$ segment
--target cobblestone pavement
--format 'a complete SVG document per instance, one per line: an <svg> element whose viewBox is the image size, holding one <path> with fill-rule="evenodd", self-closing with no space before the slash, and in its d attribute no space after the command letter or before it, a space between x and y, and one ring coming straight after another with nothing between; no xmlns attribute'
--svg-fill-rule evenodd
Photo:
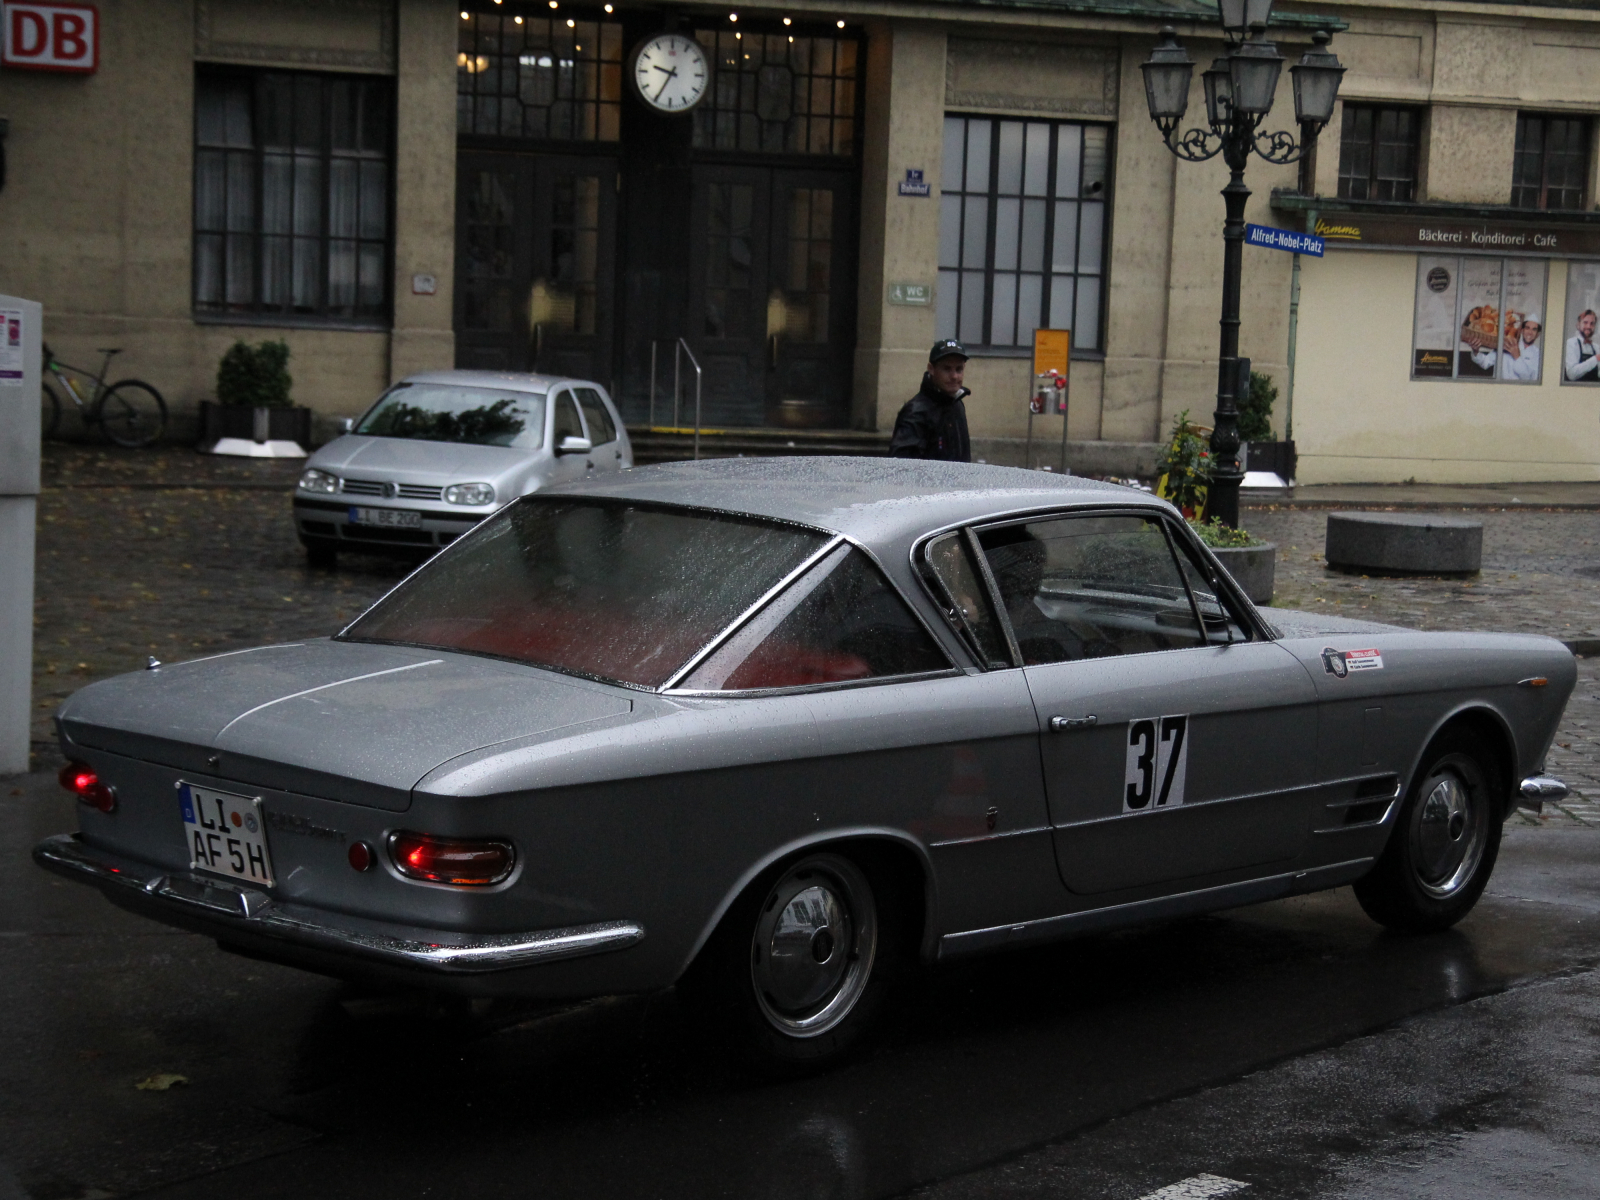
<svg viewBox="0 0 1600 1200"><path fill-rule="evenodd" d="M1474 511L1462 514L1483 521L1483 571L1472 579L1365 577L1328 569L1322 557L1328 511L1265 507L1243 511L1242 525L1279 546L1274 606L1319 611L1431 630L1457 629L1540 633L1578 644L1600 640L1600 511ZM1546 805L1542 818L1519 812L1517 822L1528 824L1567 823L1600 827L1600 657L1579 657L1577 684L1547 764L1551 772L1574 787L1574 795L1559 805Z"/></svg>
<svg viewBox="0 0 1600 1200"><path fill-rule="evenodd" d="M67 695L89 681L143 666L147 655L170 659L334 632L387 590L410 569L405 561L347 553L334 573L308 569L292 528L289 495L299 461L220 458L176 449L140 453L54 443L46 447L39 509L34 694L36 767L55 761L50 716ZM1279 545L1277 606L1334 612L1425 629L1515 630L1600 643L1600 512L1534 511L1476 512L1484 524L1484 570L1472 580L1364 578L1328 570L1321 559L1327 509L1246 508L1244 525ZM1600 826L1600 657L1580 659L1578 684L1550 759L1550 769L1577 789L1571 801L1546 808L1548 821Z"/></svg>

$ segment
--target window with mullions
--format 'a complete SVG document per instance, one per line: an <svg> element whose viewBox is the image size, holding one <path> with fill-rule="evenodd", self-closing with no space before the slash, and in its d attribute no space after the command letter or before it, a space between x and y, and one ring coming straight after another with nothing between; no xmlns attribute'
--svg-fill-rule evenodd
<svg viewBox="0 0 1600 1200"><path fill-rule="evenodd" d="M1071 328L1075 348L1102 349L1100 321L1103 291L1110 127L1086 123L947 116L944 127L937 320L939 338L957 337L970 347L1030 347L1034 328Z"/></svg>
<svg viewBox="0 0 1600 1200"><path fill-rule="evenodd" d="M392 91L388 79L270 71L202 72L196 81L193 292L196 313L378 322L387 318L389 291Z"/></svg>
<svg viewBox="0 0 1600 1200"><path fill-rule="evenodd" d="M694 110L693 144L696 148L848 157L854 154L859 45L855 39L700 30L694 35L705 49L713 72L707 96Z"/></svg>
<svg viewBox="0 0 1600 1200"><path fill-rule="evenodd" d="M1536 209L1581 209L1584 205L1584 193L1588 172L1591 129L1589 119L1519 114L1516 127L1511 206Z"/></svg>
<svg viewBox="0 0 1600 1200"><path fill-rule="evenodd" d="M462 10L458 23L458 133L524 138L579 141L618 141L622 90L622 28L616 23Z"/></svg>
<svg viewBox="0 0 1600 1200"><path fill-rule="evenodd" d="M1410 201L1416 199L1416 190L1421 113L1416 109L1347 104L1343 108L1337 195L1341 198Z"/></svg>

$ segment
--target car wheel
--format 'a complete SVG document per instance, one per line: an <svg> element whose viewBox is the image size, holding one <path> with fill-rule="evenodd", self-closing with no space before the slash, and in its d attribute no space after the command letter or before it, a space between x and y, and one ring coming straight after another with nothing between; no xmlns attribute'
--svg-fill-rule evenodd
<svg viewBox="0 0 1600 1200"><path fill-rule="evenodd" d="M893 977L906 957L902 920L891 888L875 888L861 864L839 853L818 853L797 859L749 890L724 921L710 959L721 1008L746 1060L767 1074L793 1074L832 1066L858 1047L883 1008Z"/></svg>
<svg viewBox="0 0 1600 1200"><path fill-rule="evenodd" d="M1497 766L1485 756L1479 741L1459 732L1436 741L1425 756L1423 766L1408 793L1384 851L1373 871L1355 884L1355 893L1364 910L1376 921L1398 932L1423 933L1447 929L1466 916L1478 901L1493 870L1501 840L1505 793Z"/></svg>

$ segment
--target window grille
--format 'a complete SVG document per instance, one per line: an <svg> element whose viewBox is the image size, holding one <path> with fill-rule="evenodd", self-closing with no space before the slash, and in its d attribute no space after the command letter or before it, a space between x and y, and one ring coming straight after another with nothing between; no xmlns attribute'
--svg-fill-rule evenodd
<svg viewBox="0 0 1600 1200"><path fill-rule="evenodd" d="M268 71L203 72L196 79L193 294L196 313L360 322L386 321L389 313L392 91L388 79Z"/></svg>
<svg viewBox="0 0 1600 1200"><path fill-rule="evenodd" d="M1110 126L1076 122L1030 121L952 115L945 118L941 200L937 329L939 338L957 337L970 347L1031 347L1034 328L1071 328L1074 349L1101 350L1106 211L1109 198Z"/></svg>
<svg viewBox="0 0 1600 1200"><path fill-rule="evenodd" d="M706 52L712 74L707 95L694 111L694 144L695 148L849 157L855 152L859 44L855 39L701 30L695 35Z"/></svg>
<svg viewBox="0 0 1600 1200"><path fill-rule="evenodd" d="M621 24L553 16L540 17L462 10L458 25L458 133L534 139L613 142L619 140L623 53Z"/></svg>
<svg viewBox="0 0 1600 1200"><path fill-rule="evenodd" d="M1416 199L1421 115L1418 109L1345 104L1342 115L1338 185L1338 196L1342 198L1409 201Z"/></svg>
<svg viewBox="0 0 1600 1200"><path fill-rule="evenodd" d="M1536 209L1580 209L1584 207L1584 195L1588 172L1591 129L1589 119L1519 114L1516 129L1511 206Z"/></svg>

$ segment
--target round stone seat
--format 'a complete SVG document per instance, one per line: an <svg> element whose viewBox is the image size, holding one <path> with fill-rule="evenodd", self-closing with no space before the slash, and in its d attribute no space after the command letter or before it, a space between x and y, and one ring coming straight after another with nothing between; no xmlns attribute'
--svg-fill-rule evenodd
<svg viewBox="0 0 1600 1200"><path fill-rule="evenodd" d="M1482 523L1469 518L1436 514L1375 512L1341 512L1328 515L1324 555L1328 565L1342 570L1401 575L1470 574L1480 571L1482 554Z"/></svg>

